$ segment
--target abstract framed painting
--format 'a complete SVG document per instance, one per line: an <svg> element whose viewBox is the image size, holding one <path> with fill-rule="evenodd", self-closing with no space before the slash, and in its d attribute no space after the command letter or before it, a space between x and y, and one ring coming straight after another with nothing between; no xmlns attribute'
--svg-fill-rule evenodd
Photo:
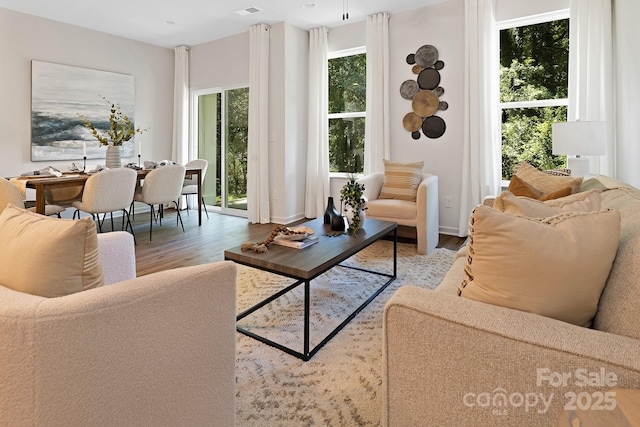
<svg viewBox="0 0 640 427"><path fill-rule="evenodd" d="M79 115L83 115L99 129L108 129L109 125L110 105L104 100L120 105L121 111L134 121L134 77L130 75L32 60L31 127L31 161L57 161L82 159L86 150L87 159L104 159L106 155L106 148L100 145L83 123ZM134 139L123 144L120 155L124 158L134 156Z"/></svg>

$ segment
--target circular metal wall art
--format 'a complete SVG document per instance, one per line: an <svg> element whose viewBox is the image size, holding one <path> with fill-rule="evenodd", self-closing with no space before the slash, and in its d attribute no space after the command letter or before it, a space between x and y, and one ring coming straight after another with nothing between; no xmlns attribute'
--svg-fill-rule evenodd
<svg viewBox="0 0 640 427"><path fill-rule="evenodd" d="M414 80L407 80L401 84L400 90L401 96L405 99L411 100L420 90L418 83Z"/></svg>
<svg viewBox="0 0 640 427"><path fill-rule="evenodd" d="M411 137L415 140L420 139L421 133L430 138L438 138L442 136L447 128L443 119L435 115L438 111L446 111L450 105L445 101L441 101L440 97L444 94L444 88L440 86L441 76L439 71L444 68L445 63L438 59L439 52L435 46L429 45L423 45L414 53L410 53L406 58L407 64L412 66L412 72L417 76L415 80L405 80L400 87L400 93L403 98L412 101L412 112L407 113L403 118L403 126L405 130L411 133Z"/></svg>
<svg viewBox="0 0 640 427"><path fill-rule="evenodd" d="M438 49L431 45L424 45L417 50L415 54L415 62L419 65L425 68L432 67L438 59Z"/></svg>
<svg viewBox="0 0 640 427"><path fill-rule="evenodd" d="M403 119L403 125L404 129L410 132L416 132L420 130L422 125L423 119L415 113L411 112L405 115Z"/></svg>
<svg viewBox="0 0 640 427"><path fill-rule="evenodd" d="M444 133L446 129L446 125L443 119L437 116L432 116L425 119L422 124L422 130L425 135L429 138L437 138L441 137Z"/></svg>
<svg viewBox="0 0 640 427"><path fill-rule="evenodd" d="M439 86L440 80L440 73L436 70L432 68L424 68L419 74L417 80L419 85L421 89L426 89L430 90L434 89Z"/></svg>
<svg viewBox="0 0 640 427"><path fill-rule="evenodd" d="M413 97L412 104L412 108L415 114L420 117L427 117L431 116L437 112L439 105L439 99L432 91L428 90L422 90Z"/></svg>

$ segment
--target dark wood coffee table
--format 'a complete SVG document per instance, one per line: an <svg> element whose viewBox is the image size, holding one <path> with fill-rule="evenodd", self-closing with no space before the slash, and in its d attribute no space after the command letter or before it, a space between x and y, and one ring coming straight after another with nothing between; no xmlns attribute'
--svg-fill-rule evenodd
<svg viewBox="0 0 640 427"><path fill-rule="evenodd" d="M237 326L239 332L279 349L303 360L307 361L389 285L395 280L397 271L397 223L370 219L366 219L363 228L356 237L347 234L337 235L320 218L300 225L312 228L319 238L319 242L303 249L298 249L269 244L269 251L265 253L257 253L253 251L244 251L238 246L225 251L223 256L227 260L294 279L294 283L237 315L237 320L242 319L304 283L304 332L302 353ZM309 349L310 291L311 281L353 255L390 233L393 233L393 275L346 265L341 266L379 275L389 279L317 345L313 349Z"/></svg>

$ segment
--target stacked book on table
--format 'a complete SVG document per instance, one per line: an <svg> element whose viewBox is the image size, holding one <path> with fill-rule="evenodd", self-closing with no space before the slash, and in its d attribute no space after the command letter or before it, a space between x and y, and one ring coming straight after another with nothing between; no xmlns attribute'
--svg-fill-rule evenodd
<svg viewBox="0 0 640 427"><path fill-rule="evenodd" d="M301 249L305 248L318 242L320 237L312 235L310 235L300 240L292 240L285 237L289 236L276 236L273 241L273 244L294 248Z"/></svg>

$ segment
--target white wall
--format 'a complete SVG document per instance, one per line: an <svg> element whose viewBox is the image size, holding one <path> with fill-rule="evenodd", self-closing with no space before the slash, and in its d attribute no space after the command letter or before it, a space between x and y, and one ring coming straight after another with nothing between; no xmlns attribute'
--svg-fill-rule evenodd
<svg viewBox="0 0 640 427"><path fill-rule="evenodd" d="M172 50L101 33L0 8L0 132L0 170L3 176L12 176L31 170L39 169L50 164L30 161L31 91L31 61L35 60L134 75L135 80L135 117L137 126L151 129L146 133L136 136L144 145L143 157L151 159L168 159L171 155L173 96L174 55ZM51 162L55 166L65 168L72 163L68 162ZM104 164L104 160L92 160L89 164ZM135 159L123 159L124 163Z"/></svg>
<svg viewBox="0 0 640 427"><path fill-rule="evenodd" d="M270 198L271 222L286 224L304 217L305 180L306 176L308 90L308 32L287 23L279 23L271 27L271 33L269 79L269 124Z"/></svg>
<svg viewBox="0 0 640 427"><path fill-rule="evenodd" d="M614 28L614 45L616 89L615 123L617 147L616 158L617 177L622 180L640 188L640 121L637 117L640 113L640 83L638 79L640 75L640 54L638 50L638 40L640 40L640 27L637 21L640 14L640 3L636 0L613 0Z"/></svg>
<svg viewBox="0 0 640 427"><path fill-rule="evenodd" d="M249 82L249 32L240 34L194 46L190 50L190 90L196 90L244 86L248 86Z"/></svg>
<svg viewBox="0 0 640 427"><path fill-rule="evenodd" d="M460 198L464 105L464 0L451 0L446 2L412 11L392 15L389 23L390 51L390 129L391 161L403 162L424 161L424 171L439 176L439 209L440 233L457 234L458 214L457 202ZM411 102L401 97L399 90L403 81L418 77L412 73L412 66L406 63L406 56L426 44L435 46L439 52L439 57L446 65L441 71L441 86L446 90L441 100L449 103L448 110L436 113L446 122L446 130L442 138L430 139L424 136L415 141L402 125L403 116L411 111ZM329 35L330 50L340 50L363 46L366 39L366 26L364 22L358 22L331 29ZM335 200L339 200L339 191L345 180L332 178L331 193ZM454 202L452 208L445 208L445 199L448 195Z"/></svg>
<svg viewBox="0 0 640 427"><path fill-rule="evenodd" d="M281 186L275 188L280 190L279 198L273 198L276 205L285 205L278 216L277 210L275 217L276 222L285 224L304 217L306 185L307 145L308 137L308 97L309 73L308 69L309 57L309 32L288 24L285 27L285 52L286 50L284 77L285 82L285 120L284 169L272 169L272 173L280 174L282 178Z"/></svg>
<svg viewBox="0 0 640 427"><path fill-rule="evenodd" d="M436 5L392 16L390 23L390 84L391 100L390 104L391 160L402 162L424 160L424 171L437 175L439 179L439 210L440 232L450 234L458 234L458 216L460 195L464 112L464 0L452 0ZM399 91L403 81L416 78L406 60L408 54L415 53L417 49L426 44L433 45L438 49L439 58L446 65L440 71L441 79L440 86L444 88L444 93L439 100L448 102L449 108L445 111L439 111L435 114L446 122L446 131L440 138L430 139L422 135L420 139L414 141L409 133L402 127L402 118L411 111L411 102L401 97ZM454 205L450 208L445 208L445 197L451 197Z"/></svg>

